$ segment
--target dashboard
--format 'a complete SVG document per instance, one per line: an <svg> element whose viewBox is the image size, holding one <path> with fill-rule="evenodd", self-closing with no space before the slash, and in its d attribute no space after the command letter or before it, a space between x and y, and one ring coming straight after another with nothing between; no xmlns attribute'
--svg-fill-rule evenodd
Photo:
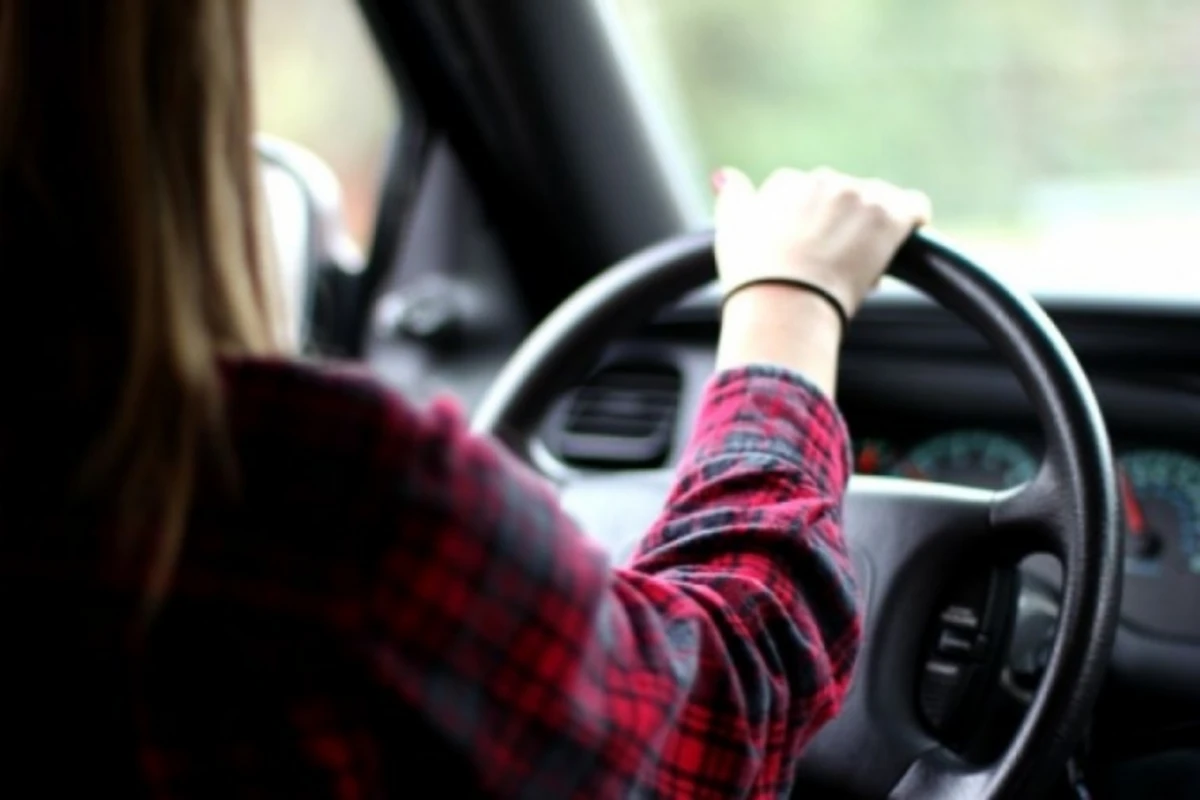
<svg viewBox="0 0 1200 800"><path fill-rule="evenodd" d="M1187 700L1200 710L1200 307L1099 305L1068 299L1043 304L1078 356L1096 392L1109 429L1124 503L1126 557L1121 620L1113 660L1114 674L1127 686ZM869 300L846 337L837 401L850 429L856 473L902 476L993 489L1013 487L1033 477L1043 449L1038 422L1020 384L982 336L949 313L914 294L901 293ZM644 423L668 409L669 424L639 428L661 434L652 447L643 436L640 449L589 454L586 443L602 441L612 429L585 430L602 406L596 386L576 387L550 412L539 438L556 466L583 471L669 467L680 455L714 361L718 305L711 293L697 292L639 331L608 349L602 366L640 373L638 387L653 386L654 401L624 399L624 411L636 408ZM1051 556L1035 555L1021 564L1022 578L1054 594L1059 566ZM592 399L583 413L579 397Z"/></svg>

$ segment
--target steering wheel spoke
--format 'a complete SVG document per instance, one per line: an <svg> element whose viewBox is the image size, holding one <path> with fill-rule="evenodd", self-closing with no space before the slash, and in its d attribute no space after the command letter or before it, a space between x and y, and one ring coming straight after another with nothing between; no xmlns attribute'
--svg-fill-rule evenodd
<svg viewBox="0 0 1200 800"><path fill-rule="evenodd" d="M802 782L859 797L885 797L894 791L909 772L931 757L942 770L966 777L972 769L943 747L919 718L916 699L922 666L925 635L947 587L947 576L956 575L964 563L1008 557L1007 528L993 521L998 508L1005 508L1014 495L900 478L855 475L850 482L845 503L843 529L856 572L863 610L863 643L843 711L817 735L804 754L799 772Z"/></svg>
<svg viewBox="0 0 1200 800"><path fill-rule="evenodd" d="M991 514L992 527L1018 556L1023 556L1035 551L1048 551L1063 559L1070 557L1070 550L1078 545L1078 517L1069 500L1073 495L1069 469L1064 468L1060 459L1052 455L1044 460L1034 479L1013 489L996 494Z"/></svg>
<svg viewBox="0 0 1200 800"><path fill-rule="evenodd" d="M1006 495L972 488L893 477L859 475L851 479L845 501L843 527L850 552L867 554L878 567L897 572L903 570L942 571L963 552L992 545L994 538L993 512L1007 500Z"/></svg>

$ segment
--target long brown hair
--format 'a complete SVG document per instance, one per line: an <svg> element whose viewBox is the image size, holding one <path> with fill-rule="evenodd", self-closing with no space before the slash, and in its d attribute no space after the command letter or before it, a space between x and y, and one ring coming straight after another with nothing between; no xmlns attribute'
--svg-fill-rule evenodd
<svg viewBox="0 0 1200 800"><path fill-rule="evenodd" d="M223 431L220 355L270 352L277 348L274 301L259 237L260 211L252 131L247 0L1 0L0 7L0 298L7 316L24 306L37 312L36 337L5 322L3 338L21 368L22 397L36 390L40 399L10 397L0 421L0 459L11 482L4 496L9 515L32 497L72 519L106 520L114 556L138 558L152 600L162 599L181 545L200 470Z"/></svg>

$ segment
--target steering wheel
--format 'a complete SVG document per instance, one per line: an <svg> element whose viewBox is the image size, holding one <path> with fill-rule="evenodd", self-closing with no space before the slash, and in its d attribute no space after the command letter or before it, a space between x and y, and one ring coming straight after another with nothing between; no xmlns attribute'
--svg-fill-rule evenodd
<svg viewBox="0 0 1200 800"><path fill-rule="evenodd" d="M845 498L844 533L856 569L863 608L863 643L843 711L816 735L803 754L798 779L851 798L1025 798L1045 787L1063 767L1085 729L1110 656L1119 609L1123 558L1116 477L1105 425L1089 383L1070 348L1043 310L1031 299L937 240L916 234L902 246L888 272L925 293L985 335L1020 380L1036 412L1046 445L1036 477L1020 487L996 493L898 478L854 476ZM1057 556L1063 569L1059 619L1041 682L1015 735L1000 756L988 764L969 763L941 744L920 722L916 690L925 634L947 580L967 557L1012 565L1029 553L1047 551ZM619 334L649 320L659 309L712 280L715 272L711 232L677 237L636 254L596 277L553 312L515 352L478 407L474 420L476 430L497 436L529 461L531 435L550 403ZM608 511L626 506L625 496Z"/></svg>

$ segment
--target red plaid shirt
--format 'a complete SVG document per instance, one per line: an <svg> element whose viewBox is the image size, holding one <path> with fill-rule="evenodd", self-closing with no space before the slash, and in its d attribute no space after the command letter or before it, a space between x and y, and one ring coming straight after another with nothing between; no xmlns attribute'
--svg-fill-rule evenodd
<svg viewBox="0 0 1200 800"><path fill-rule="evenodd" d="M629 566L616 569L559 508L548 485L490 443L472 437L449 403L420 414L375 380L346 370L247 360L226 365L229 405L243 488L240 502L198 499L173 593L149 639L137 650L122 646L102 622L104 609L129 604L130 587L91 578L73 549L5 557L8 640L5 720L18 744L6 747L5 790L33 779L36 797L69 785L126 797L460 797L477 793L528 798L779 797L788 793L797 752L841 703L860 636L853 589L839 530L840 502L849 471L845 429L834 407L794 375L766 367L727 371L712 380L666 508Z"/></svg>

